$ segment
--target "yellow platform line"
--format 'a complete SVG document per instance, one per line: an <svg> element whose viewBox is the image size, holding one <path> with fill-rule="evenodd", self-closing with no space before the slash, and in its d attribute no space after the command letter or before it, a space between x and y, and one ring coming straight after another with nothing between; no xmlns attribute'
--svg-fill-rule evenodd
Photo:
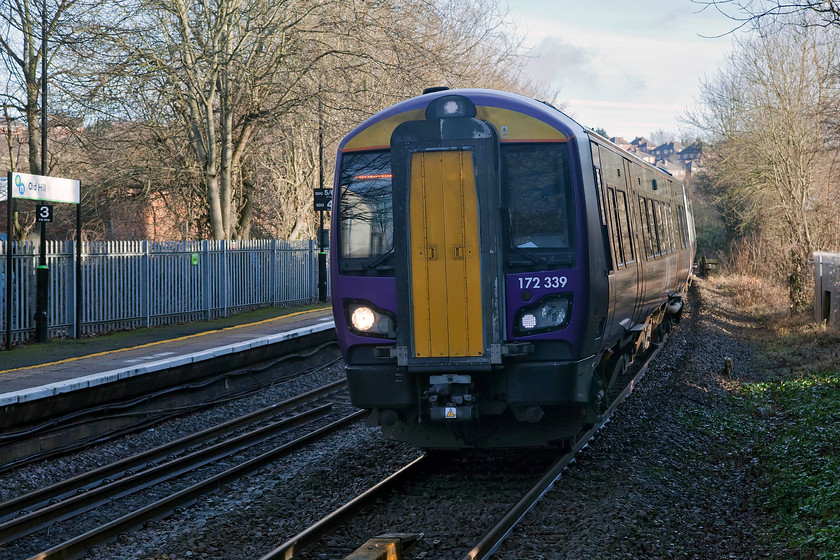
<svg viewBox="0 0 840 560"><path fill-rule="evenodd" d="M130 347L123 348L79 356L53 362L33 365L3 370L0 370L0 375L17 371L35 368L53 366L89 358L102 356L131 350L140 349L171 342L181 341L202 336L236 329L246 327L256 326L274 321L317 311L322 311L327 308L323 308L296 312L285 315L250 323L217 329L171 339L163 340Z"/></svg>

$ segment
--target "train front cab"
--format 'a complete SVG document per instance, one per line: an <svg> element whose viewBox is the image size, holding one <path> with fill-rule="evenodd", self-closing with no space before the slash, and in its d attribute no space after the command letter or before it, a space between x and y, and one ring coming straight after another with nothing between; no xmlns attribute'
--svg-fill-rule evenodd
<svg viewBox="0 0 840 560"><path fill-rule="evenodd" d="M592 302L606 300L604 277L591 277L586 240L590 223L579 208L596 212L595 199L584 200L578 150L569 133L532 116L501 107L476 105L464 95L448 94L430 98L421 116L414 109L375 123L389 133L387 150L359 149L352 138L345 143L337 176L333 252L333 296L337 325L348 324L346 332L339 331L353 405L373 410L372 420L381 424L385 436L430 448L541 446L571 437L579 430L583 409L590 399L595 352L607 313ZM372 138L385 133L368 129L359 134L369 146Z"/></svg>

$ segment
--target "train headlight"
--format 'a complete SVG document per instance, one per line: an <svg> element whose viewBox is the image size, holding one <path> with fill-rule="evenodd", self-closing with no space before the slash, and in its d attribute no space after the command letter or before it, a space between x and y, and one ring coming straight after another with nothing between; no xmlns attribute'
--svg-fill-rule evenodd
<svg viewBox="0 0 840 560"><path fill-rule="evenodd" d="M522 316L521 323L522 328L526 330L530 330L534 328L537 324L537 320L535 315L531 313L527 313Z"/></svg>
<svg viewBox="0 0 840 560"><path fill-rule="evenodd" d="M464 96L456 95L445 95L430 102L425 112L426 118L428 120L451 118L474 118L476 115L476 108L472 101Z"/></svg>
<svg viewBox="0 0 840 560"><path fill-rule="evenodd" d="M548 302L541 308L540 313L545 324L552 326L557 326L565 323L569 306L569 301L565 298L557 298Z"/></svg>
<svg viewBox="0 0 840 560"><path fill-rule="evenodd" d="M359 306L354 309L351 315L351 325L357 330L367 332L372 328L375 322L375 314L371 308L364 306Z"/></svg>
<svg viewBox="0 0 840 560"><path fill-rule="evenodd" d="M345 310L350 328L357 334L382 338L396 338L395 325L395 319L391 313L380 309L370 303L361 301L350 301L345 303Z"/></svg>
<svg viewBox="0 0 840 560"><path fill-rule="evenodd" d="M562 294L544 297L533 305L522 309L518 312L515 324L515 334L520 335L536 334L565 328L571 319L571 312L572 294Z"/></svg>

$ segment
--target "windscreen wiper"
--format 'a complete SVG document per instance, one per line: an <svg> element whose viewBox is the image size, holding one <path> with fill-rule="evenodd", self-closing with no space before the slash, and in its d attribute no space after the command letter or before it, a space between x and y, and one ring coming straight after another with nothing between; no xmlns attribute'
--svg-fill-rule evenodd
<svg viewBox="0 0 840 560"><path fill-rule="evenodd" d="M511 239L510 229L511 231L511 219L509 207L503 206L500 209L504 237L509 240ZM535 265L543 265L547 263L546 258L539 258L535 257L524 250L518 247L511 242L508 247L513 249L518 254L523 256Z"/></svg>
<svg viewBox="0 0 840 560"><path fill-rule="evenodd" d="M553 258L548 259L544 257L537 257L520 248L512 244L507 247L513 251L529 260L531 264L542 266L546 266L552 264Z"/></svg>
<svg viewBox="0 0 840 560"><path fill-rule="evenodd" d="M395 250L392 248L387 251L381 255L365 266L366 270L374 270L385 261L389 258L395 254Z"/></svg>

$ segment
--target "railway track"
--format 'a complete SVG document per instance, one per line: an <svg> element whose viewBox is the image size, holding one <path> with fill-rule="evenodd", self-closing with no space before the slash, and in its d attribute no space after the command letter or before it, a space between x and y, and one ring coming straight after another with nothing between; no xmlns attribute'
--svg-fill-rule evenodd
<svg viewBox="0 0 840 560"><path fill-rule="evenodd" d="M567 452L558 457L544 473L520 495L518 501L465 553L461 556L462 560L476 560L490 557L521 520L555 484L580 452L606 423L644 375L648 366L662 347L660 343L653 346L641 362L635 363L623 377L619 386L612 394L612 402L603 415L603 419L583 432ZM286 541L259 560L287 560L293 558L308 558L307 554L318 546L326 536L335 532L365 510L384 507L381 503L390 503L399 499L397 495L399 486L409 483L422 484L422 478L445 462L438 455L427 453L417 458L367 490ZM384 547L379 550L383 555L375 556L383 541L390 547L407 537L410 542L422 535L422 527L416 527L417 531L392 535L384 535L359 549L371 549L370 556L358 556L362 558L395 558L401 556L388 556ZM332 557L336 551L330 550L327 554Z"/></svg>
<svg viewBox="0 0 840 560"><path fill-rule="evenodd" d="M46 459L50 459L70 454L90 446L110 441L130 433L149 428L166 421L245 397L270 385L328 367L339 360L334 340L284 354L276 358L234 369L207 368L210 373L183 378L176 372L168 376L171 380L165 384L155 384L142 390L130 391L124 388L129 382L114 382L109 390L112 394L126 396L79 407L59 414L51 413L36 421L26 420L31 413L25 408L9 413L1 419L8 427L0 435L0 474ZM51 411L55 405L51 402L40 405L42 409ZM331 361L324 360L330 352Z"/></svg>
<svg viewBox="0 0 840 560"><path fill-rule="evenodd" d="M463 556L461 560L478 560L490 557L523 517L533 508L561 477L566 468L573 462L577 454L588 445L590 441L606 423L644 375L648 366L663 346L660 342L637 367L632 369L632 373L624 384L620 384L622 388L615 394L612 402L603 415L603 420L585 431L577 440L569 451L558 459L545 473L490 531L468 553Z"/></svg>
<svg viewBox="0 0 840 560"><path fill-rule="evenodd" d="M39 559L81 557L89 548L111 541L122 533L139 527L148 520L166 517L179 508L193 503L198 497L216 490L221 485L234 481L356 422L365 415L362 411L339 417L331 412L333 403L324 401L331 399L346 400L346 382L340 380L201 432L11 500L0 506L0 550L31 553L33 547L24 540L48 527L50 532L61 532L59 524L102 506L114 508L113 502L174 480L186 473L197 473L198 480L169 491L166 496L155 500L140 500L119 512L105 516L113 520L102 523L32 556ZM236 463L222 470L206 468L226 462ZM307 433L300 435L291 431L307 425ZM271 441L286 435L286 442L274 445Z"/></svg>

